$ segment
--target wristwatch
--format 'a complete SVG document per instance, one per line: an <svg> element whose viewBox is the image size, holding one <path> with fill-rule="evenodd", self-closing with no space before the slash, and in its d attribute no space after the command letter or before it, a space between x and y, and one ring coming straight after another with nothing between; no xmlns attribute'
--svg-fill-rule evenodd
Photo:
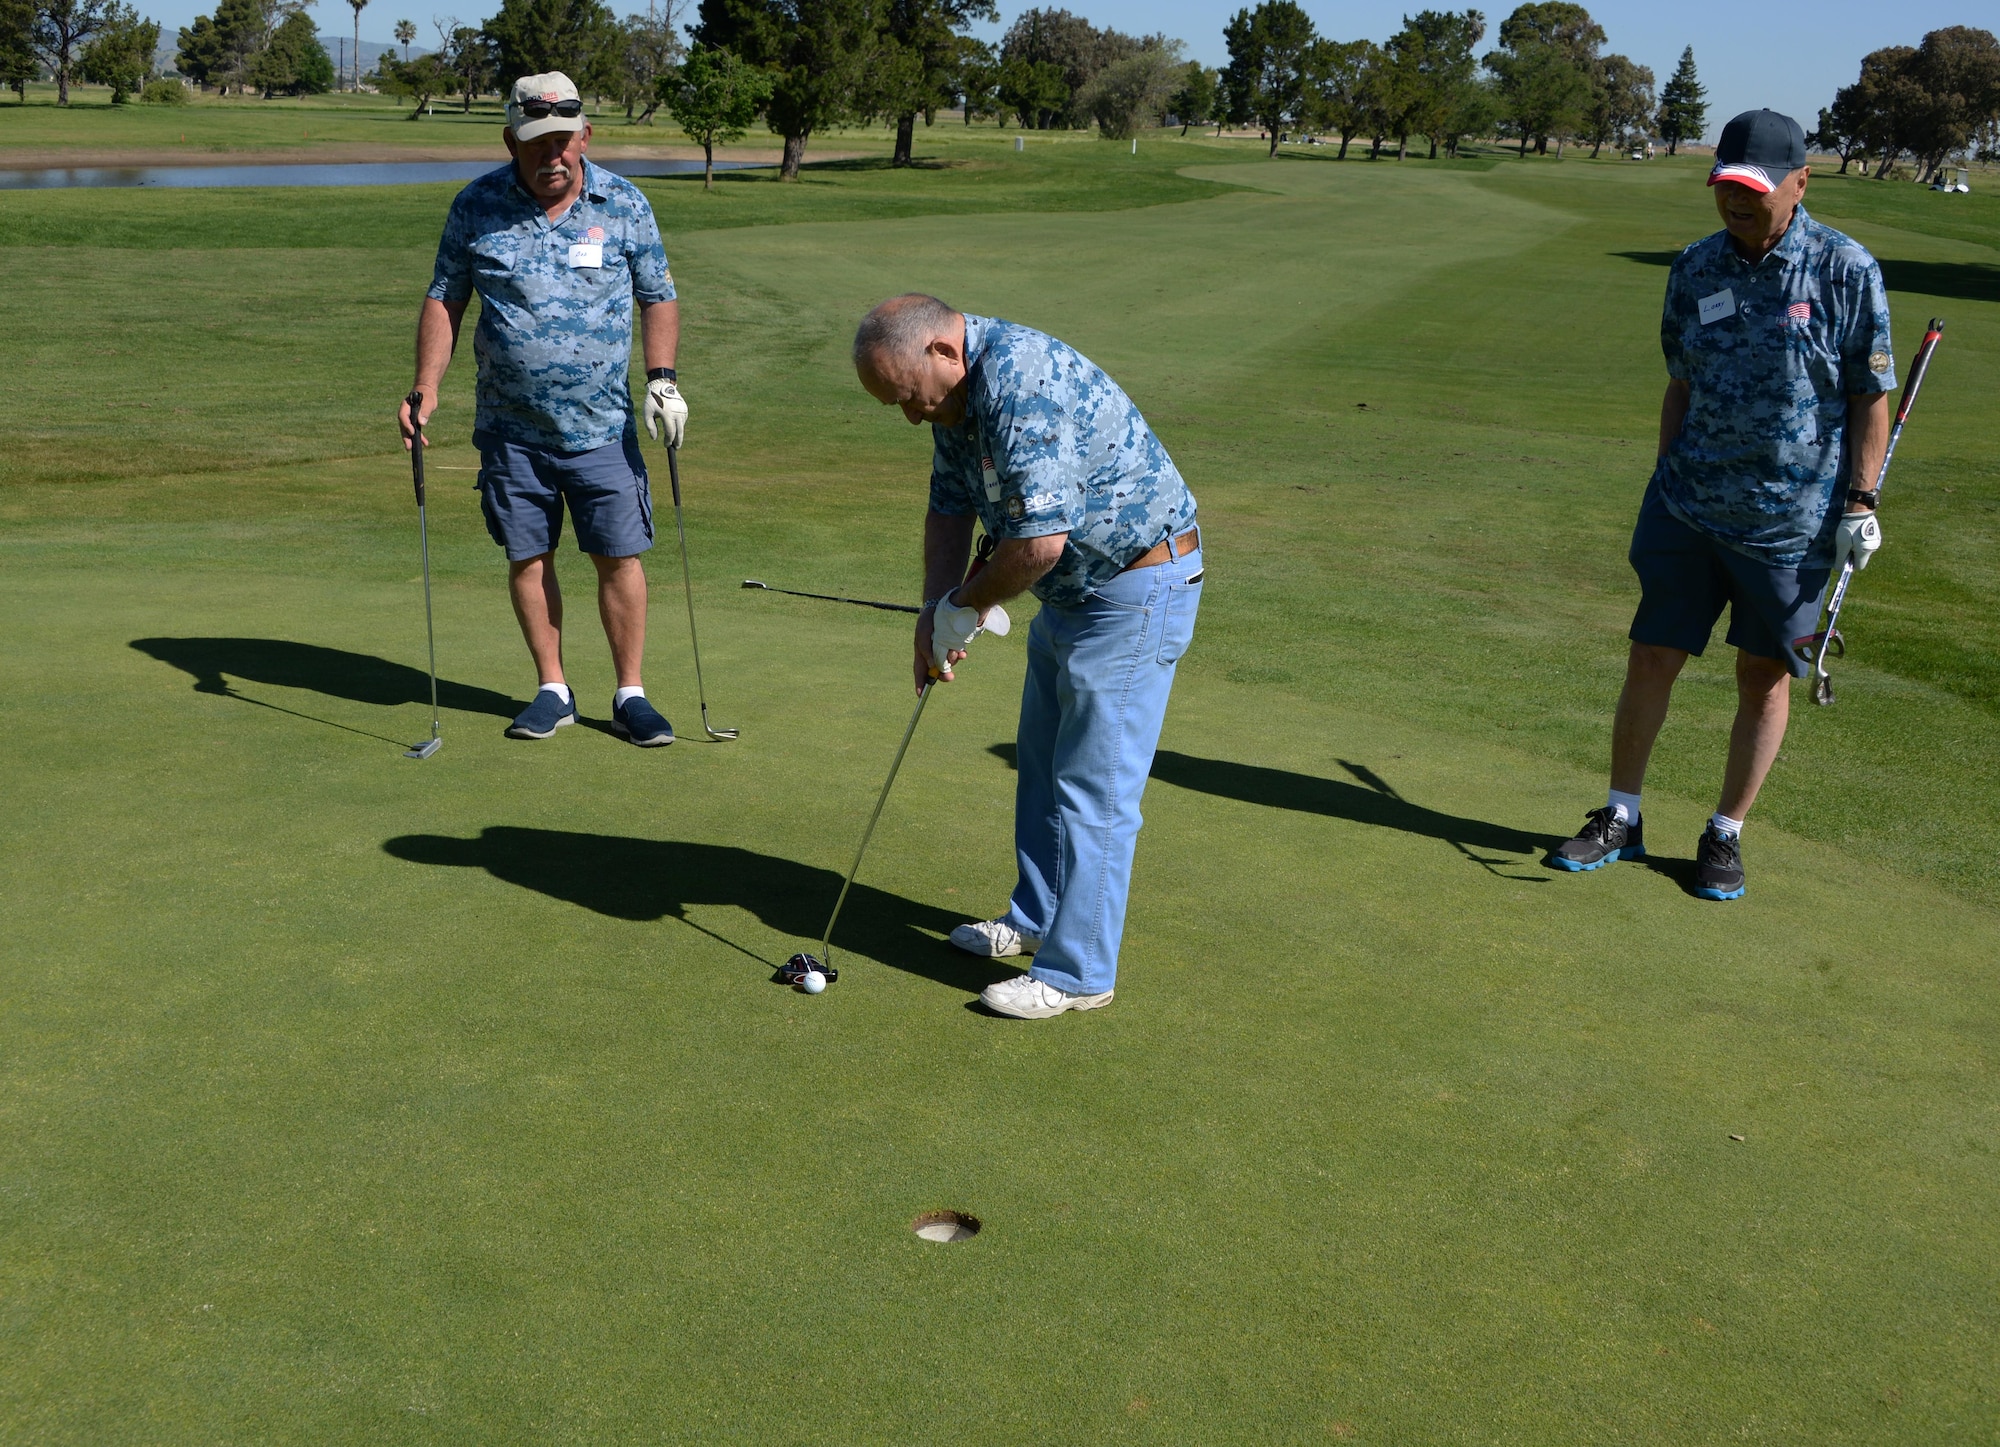
<svg viewBox="0 0 2000 1447"><path fill-rule="evenodd" d="M646 376L649 382L657 380L666 380L672 382L677 382L677 374L675 369L671 367L657 367L648 369Z"/></svg>
<svg viewBox="0 0 2000 1447"><path fill-rule="evenodd" d="M1879 504L1879 488L1868 490L1850 490L1847 499L1847 504L1852 507L1859 507L1871 512L1876 510Z"/></svg>

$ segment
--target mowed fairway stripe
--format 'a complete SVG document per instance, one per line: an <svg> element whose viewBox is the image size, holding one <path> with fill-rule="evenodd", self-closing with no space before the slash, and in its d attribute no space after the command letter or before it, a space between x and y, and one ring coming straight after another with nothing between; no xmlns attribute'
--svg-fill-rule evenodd
<svg viewBox="0 0 2000 1447"><path fill-rule="evenodd" d="M1995 1322L1994 915L1984 859L1934 879L1882 863L1926 849L1917 821L1991 810L1978 696L1854 661L1838 708L1802 717L1746 843L1753 892L1732 907L1693 901L1678 874L1710 801L1728 695L1721 647L1691 675L1647 805L1658 868L1554 876L1538 854L1593 802L1630 597L1620 550L1651 448L1658 266L1613 255L1701 225L1699 206L1648 221L1658 183L1582 167L1558 200L1498 172L1422 175L1298 164L1243 168L1324 194L1252 194L1140 211L771 227L669 239L690 309L689 521L712 712L743 740L640 752L586 726L528 746L498 736L527 681L493 551L460 472L431 491L446 748L423 765L396 756L427 729L413 513L403 457L298 463L282 406L259 431L216 433L229 473L148 476L140 417L113 426L0 503L0 612L13 620L0 788L29 822L0 878L9 1007L0 1017L0 1401L40 1440L268 1440L1249 1441L1934 1441L1991 1435ZM909 284L1060 331L1112 368L1154 418L1204 501L1212 581L1151 784L1119 1001L1108 1011L1022 1027L965 1008L993 970L936 938L1005 897L1020 639L990 640L927 712L836 942L842 981L816 1001L769 984L768 967L815 937L909 708L907 619L739 590L740 577L861 596L908 596L928 443L853 387L846 329L868 300ZM296 401L331 459L380 430L407 347L404 309L341 336L362 253L288 281L280 251L254 285L304 299L279 328L238 320L249 355L146 371L180 394ZM696 723L672 544L655 555L650 690L685 732ZM1540 304L1569 296L1596 349L1482 382ZM587 719L606 716L610 675L579 560L568 554L571 671ZM1905 531L1908 588L1923 589L1929 537L1982 524L1990 464ZM905 1228L937 1205L976 1211L988 1228L964 1246L923 1246ZM273 366L286 328L327 351L324 398ZM467 466L468 356L433 461ZM200 267L127 262L177 304L203 297ZM1970 453L1959 395L1940 387L1936 446ZM1968 355L1990 345L1991 320L1966 302ZM388 268L421 280L428 237Z"/></svg>

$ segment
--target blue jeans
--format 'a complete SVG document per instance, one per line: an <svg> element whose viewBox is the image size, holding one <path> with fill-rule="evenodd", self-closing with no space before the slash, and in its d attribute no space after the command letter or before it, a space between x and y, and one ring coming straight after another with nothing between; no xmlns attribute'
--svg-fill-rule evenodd
<svg viewBox="0 0 2000 1447"><path fill-rule="evenodd" d="M1028 660L1017 741L1016 841L1019 875L1007 919L1015 928L1043 939L1030 974L1064 991L1096 994L1113 989L1145 788L1179 659L1191 642L1200 598L1202 555L1199 549L1175 561L1120 574L1074 607L1043 606L1028 632Z"/></svg>

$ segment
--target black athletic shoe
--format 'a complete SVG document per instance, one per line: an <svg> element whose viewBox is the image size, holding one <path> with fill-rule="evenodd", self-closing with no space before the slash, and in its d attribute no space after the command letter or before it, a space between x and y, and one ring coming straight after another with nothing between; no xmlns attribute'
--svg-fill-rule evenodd
<svg viewBox="0 0 2000 1447"><path fill-rule="evenodd" d="M1559 846L1548 858L1550 866L1573 872L1592 871L1617 860L1642 858L1645 853L1643 842L1643 819L1628 825L1612 806L1607 806L1588 812L1585 825L1578 835Z"/></svg>
<svg viewBox="0 0 2000 1447"><path fill-rule="evenodd" d="M1720 835L1711 824L1698 841L1696 859L1696 894L1701 898L1719 901L1731 900L1744 896L1746 889L1738 837Z"/></svg>

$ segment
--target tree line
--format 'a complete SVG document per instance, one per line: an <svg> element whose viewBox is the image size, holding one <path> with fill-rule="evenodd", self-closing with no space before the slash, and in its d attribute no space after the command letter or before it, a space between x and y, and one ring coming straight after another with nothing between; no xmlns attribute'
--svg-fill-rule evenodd
<svg viewBox="0 0 2000 1447"><path fill-rule="evenodd" d="M1820 109L1812 143L1840 156L1842 174L1854 163L1874 164L1874 177L1885 178L1905 155L1913 159L1916 180L1929 184L1954 157L1976 156L1982 160L2000 160L2000 43L1990 31L1959 26L1930 31L1917 46L1883 47L1864 56L1857 81L1838 90L1830 107Z"/></svg>
<svg viewBox="0 0 2000 1447"><path fill-rule="evenodd" d="M1487 26L1481 11L1419 11L1385 42L1324 38L1295 0L1267 0L1253 9L1240 9L1224 29L1230 61L1219 77L1215 120L1261 127L1273 149L1290 129L1338 138L1342 157L1356 137L1369 139L1373 156L1392 138L1403 158L1413 136L1428 142L1430 157L1455 155L1462 139L1489 136L1518 139L1523 156L1531 144L1539 154L1575 141L1601 147L1658 135L1672 150L1703 133L1707 107L1690 46L1656 98L1654 72L1621 54L1603 52L1607 35L1582 5L1554 0L1519 5L1499 26L1496 48L1477 54Z"/></svg>

